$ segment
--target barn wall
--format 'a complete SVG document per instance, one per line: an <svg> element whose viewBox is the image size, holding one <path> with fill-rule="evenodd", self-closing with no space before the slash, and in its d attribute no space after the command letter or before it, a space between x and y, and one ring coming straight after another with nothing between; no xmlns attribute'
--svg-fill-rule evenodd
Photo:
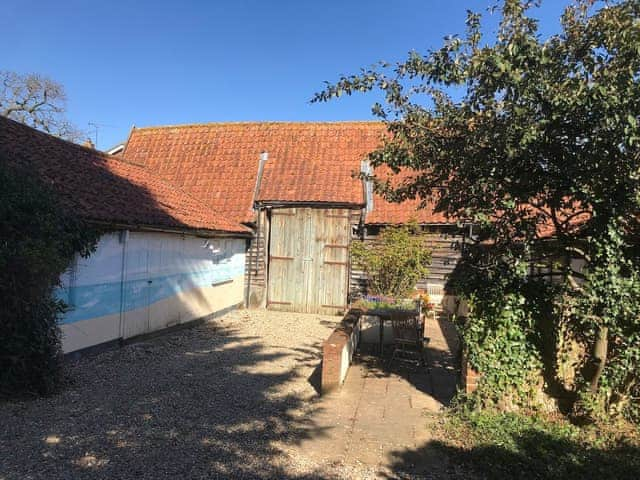
<svg viewBox="0 0 640 480"><path fill-rule="evenodd" d="M61 320L64 352L70 352L107 342L148 333L214 314L242 303L244 299L245 240L232 238L218 239L206 239L179 234L142 232L120 232L103 235L96 251L87 259L77 258L71 269L62 276L62 284L57 293L71 308Z"/></svg>
<svg viewBox="0 0 640 480"><path fill-rule="evenodd" d="M427 229L426 233L432 253L432 264L429 268L429 275L417 282L417 288L427 291L436 303L440 303L443 298L445 285L448 277L453 271L460 257L460 245L463 240L462 236L455 226L434 226ZM350 298L356 298L366 293L366 274L352 262L350 281ZM380 226L365 226L364 242L376 242L381 228Z"/></svg>
<svg viewBox="0 0 640 480"><path fill-rule="evenodd" d="M267 265L267 256L269 233L269 218L267 210L260 210L257 215L258 220L256 223L255 234L250 243L247 253L245 275L245 285L248 290L247 301L247 306L256 308L266 306Z"/></svg>
<svg viewBox="0 0 640 480"><path fill-rule="evenodd" d="M458 228L452 225L426 227L433 251L433 261L430 271L429 276L419 281L416 287L428 291L437 303L442 300L444 286L447 278L454 269L460 256L459 247L464 238ZM270 226L270 217L265 209L258 213L261 217L259 224L260 228L256 228L257 235L252 239L247 255L245 282L249 290L248 297L248 305L252 307L267 307L267 287ZM361 225L362 212L358 210L348 210L352 232L352 240L360 239L364 230L364 242L375 242L381 226L371 225L365 226ZM350 262L349 269L349 299L357 298L366 292L366 276L357 266Z"/></svg>

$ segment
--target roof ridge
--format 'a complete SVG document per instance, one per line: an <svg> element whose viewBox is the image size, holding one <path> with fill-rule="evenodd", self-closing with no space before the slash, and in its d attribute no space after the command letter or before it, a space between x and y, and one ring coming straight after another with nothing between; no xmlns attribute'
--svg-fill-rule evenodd
<svg viewBox="0 0 640 480"><path fill-rule="evenodd" d="M157 130L173 128L187 128L223 126L260 125L323 125L364 125L368 126L383 125L383 121L373 120L346 120L324 121L314 121L310 120L298 121L287 121L269 120L267 121L243 121L201 122L180 124L154 125L142 127L134 127L135 130Z"/></svg>
<svg viewBox="0 0 640 480"><path fill-rule="evenodd" d="M19 125L21 127L26 127L30 129L34 133L45 138L49 137L61 142L66 143L73 147L83 150L87 152L95 154L99 154L111 157L111 156L104 152L95 148L89 147L64 138L50 133L45 132L41 130L26 124L3 115L0 115L0 118Z"/></svg>

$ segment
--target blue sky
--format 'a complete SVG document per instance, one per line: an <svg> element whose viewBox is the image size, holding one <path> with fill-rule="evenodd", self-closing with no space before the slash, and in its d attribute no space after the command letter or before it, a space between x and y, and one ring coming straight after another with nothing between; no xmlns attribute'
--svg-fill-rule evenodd
<svg viewBox="0 0 640 480"><path fill-rule="evenodd" d="M324 80L334 80L342 73L352 73L379 60L401 60L410 49L422 52L441 46L444 35L463 32L466 8L484 12L495 0L351 0L306 1L302 0L172 0L59 0L4 0L0 18L0 68L22 73L35 72L49 76L65 86L69 100L68 117L80 128L89 130L88 122L101 124L98 140L100 148L106 148L126 138L132 125L141 126L219 121L371 119L370 107L374 100L372 96L357 96L326 104L309 104L310 97L321 88ZM545 0L535 14L541 21L541 34L546 35L559 30L559 17L566 0ZM497 18L487 15L487 32L493 32Z"/></svg>

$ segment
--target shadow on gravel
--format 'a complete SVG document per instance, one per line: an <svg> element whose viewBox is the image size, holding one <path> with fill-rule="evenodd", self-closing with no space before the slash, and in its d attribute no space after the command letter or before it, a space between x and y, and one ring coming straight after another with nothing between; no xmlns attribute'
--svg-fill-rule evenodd
<svg viewBox="0 0 640 480"><path fill-rule="evenodd" d="M207 324L73 362L67 366L75 382L64 391L49 398L0 404L0 479L40 478L44 479L85 478L107 479L246 478L314 478L320 474L299 475L286 466L285 446L324 433L310 420L314 405L294 385L307 382L308 371L320 362L320 349L311 342L294 349L263 345L259 337L243 337L235 330Z"/></svg>

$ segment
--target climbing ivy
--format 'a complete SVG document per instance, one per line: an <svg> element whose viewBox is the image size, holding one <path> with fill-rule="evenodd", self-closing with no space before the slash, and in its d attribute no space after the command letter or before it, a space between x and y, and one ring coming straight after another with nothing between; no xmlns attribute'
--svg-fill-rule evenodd
<svg viewBox="0 0 640 480"><path fill-rule="evenodd" d="M581 366L584 373L579 390L581 413L596 417L621 414L634 421L640 421L640 373L637 368L640 364L640 259L637 254L637 244L629 243L629 237L623 234L625 227L623 222L615 221L610 225L605 235L593 240L594 252L584 276L584 281L578 290L568 290L568 308L570 316L571 334L594 353L591 357L584 358Z"/></svg>
<svg viewBox="0 0 640 480"><path fill-rule="evenodd" d="M592 254L577 283L560 277L555 283L531 274L532 261L524 252L495 259L488 247L469 246L449 283L455 293L469 303L468 315L457 319L470 366L482 373L478 390L472 397L473 401L482 405L500 405L504 407L542 407L540 392L569 402L571 415L602 421L619 415L636 423L640 422L640 374L637 369L640 364L640 259L637 245L622 221L613 221L603 236L592 240ZM563 361L568 363L572 378L567 379Z"/></svg>
<svg viewBox="0 0 640 480"><path fill-rule="evenodd" d="M471 313L473 320L461 329L465 344L469 350L468 360L473 368L483 373L480 383L480 392L486 401L498 403L511 396L516 396L515 400L519 403L525 403L529 400L525 386L535 384L537 375L541 369L540 351L531 347L531 336L535 335L535 323L530 313L524 307L526 300L522 295L508 293L500 302L487 307L486 302L475 295L470 298Z"/></svg>
<svg viewBox="0 0 640 480"><path fill-rule="evenodd" d="M555 286L546 282L532 278L528 275L529 265L515 254L510 257L492 258L490 250L480 247L469 246L449 281L449 289L468 304L468 314L455 318L465 349L465 357L471 367L481 373L478 388L472 399L483 405L501 405L507 407L534 406L540 383L544 378L544 360L546 337L544 324L554 306L549 301Z"/></svg>
<svg viewBox="0 0 640 480"><path fill-rule="evenodd" d="M61 341L57 321L66 308L65 304L54 296L54 289L59 284L60 276L69 265L76 253L86 256L95 248L99 233L69 211L61 206L52 190L34 178L30 172L12 171L0 157L0 257L0 346L0 395L11 395L16 393L45 394L52 392L57 386L61 377Z"/></svg>

